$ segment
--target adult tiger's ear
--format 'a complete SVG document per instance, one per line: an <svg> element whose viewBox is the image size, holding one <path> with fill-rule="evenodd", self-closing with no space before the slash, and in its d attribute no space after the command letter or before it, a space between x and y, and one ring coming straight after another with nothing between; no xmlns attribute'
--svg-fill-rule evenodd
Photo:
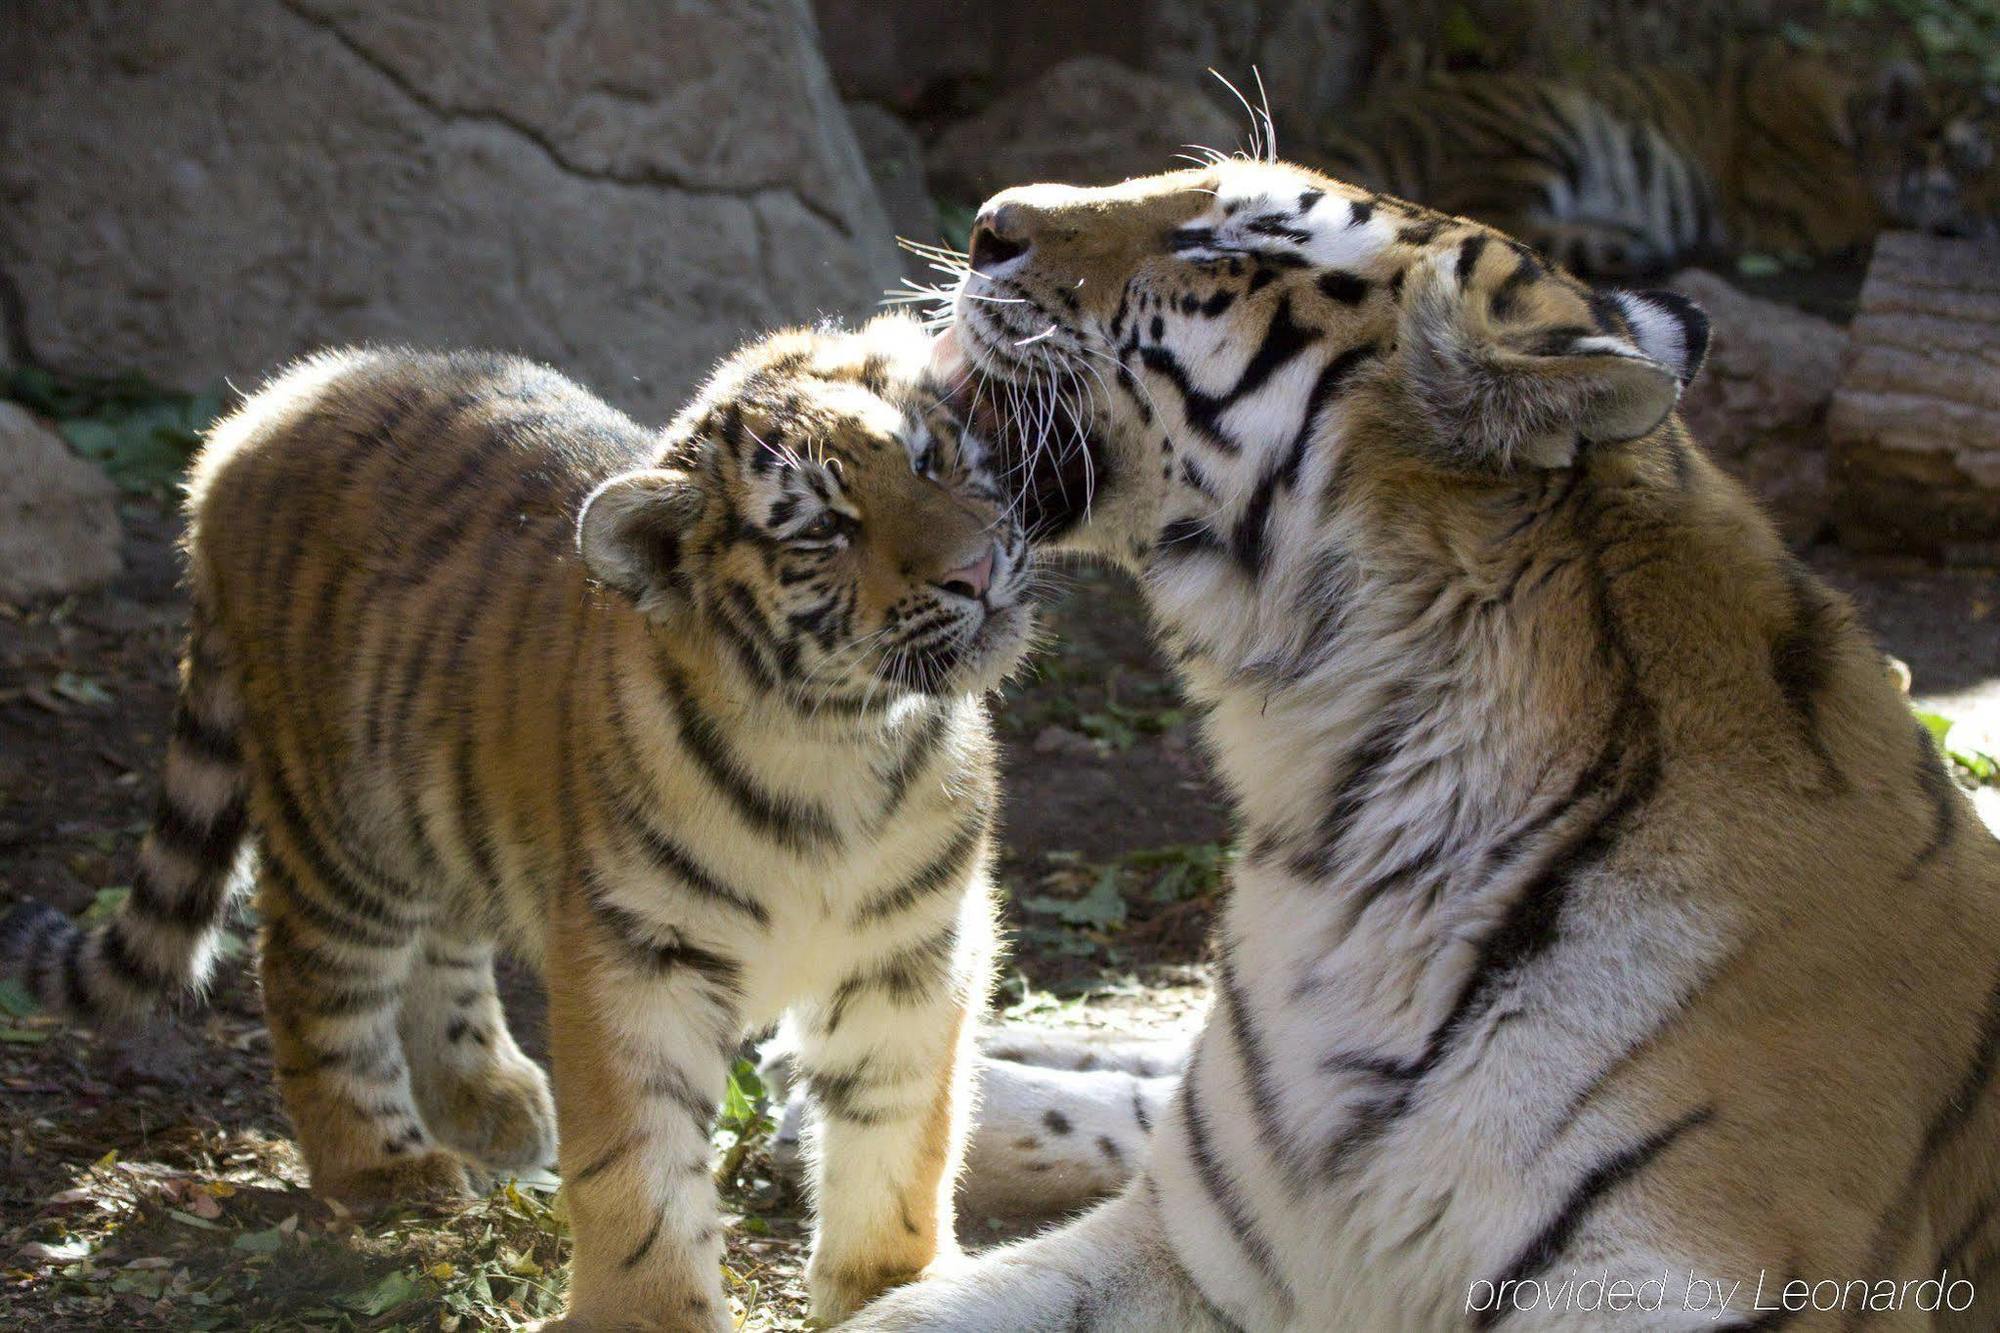
<svg viewBox="0 0 2000 1333"><path fill-rule="evenodd" d="M1638 439L1665 422L1706 355L1709 322L1694 303L1674 292L1607 292L1594 303L1596 326L1497 318L1485 292L1464 289L1451 264L1436 264L1414 273L1401 324L1410 392L1429 429L1429 447L1447 467L1480 471L1570 467L1584 448Z"/></svg>
<svg viewBox="0 0 2000 1333"><path fill-rule="evenodd" d="M688 587L682 561L684 547L702 513L703 497L687 472L651 468L615 476L598 486L585 500L577 521L577 547L592 577L630 597L643 610L656 610Z"/></svg>

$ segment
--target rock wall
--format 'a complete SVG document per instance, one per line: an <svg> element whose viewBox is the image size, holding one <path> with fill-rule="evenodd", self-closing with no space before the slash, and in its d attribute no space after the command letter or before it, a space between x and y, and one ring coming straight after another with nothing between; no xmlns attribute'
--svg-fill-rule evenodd
<svg viewBox="0 0 2000 1333"><path fill-rule="evenodd" d="M487 7L431 0L22 0L0 25L0 284L19 292L25 353L65 370L140 369L171 384L255 383L267 369L318 344L356 340L501 347L548 359L645 417L662 418L745 329L868 308L898 272L888 225L822 61L807 0L547 0Z"/></svg>
<svg viewBox="0 0 2000 1333"><path fill-rule="evenodd" d="M2000 245L1909 233L1887 233L1877 243L1851 332L1852 355L1831 412L1836 522L1842 543L1857 549L1916 551L1979 563L2000 563Z"/></svg>
<svg viewBox="0 0 2000 1333"><path fill-rule="evenodd" d="M1701 269L1678 274L1671 285L1700 304L1711 321L1711 343L1705 364L1682 398L1680 408L1695 438L1759 497L1791 543L1803 547L1825 534L1830 522L1828 408L1840 378L1848 343L1847 332L1831 322L1789 307L1747 295L1719 276Z"/></svg>

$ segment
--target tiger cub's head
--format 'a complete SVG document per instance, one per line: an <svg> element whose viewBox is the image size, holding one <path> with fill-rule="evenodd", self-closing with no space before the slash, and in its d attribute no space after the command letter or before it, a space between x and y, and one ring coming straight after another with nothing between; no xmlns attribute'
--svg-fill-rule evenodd
<svg viewBox="0 0 2000 1333"><path fill-rule="evenodd" d="M943 694L987 688L1019 661L1031 632L1029 553L1019 521L1003 499L987 448L956 413L926 366L931 340L914 321L884 316L855 331L816 329L783 332L748 345L727 359L668 429L658 465L608 479L587 499L578 524L580 550L591 573L656 618L694 617L752 686L788 695L808 707L882 705L905 693Z"/></svg>
<svg viewBox="0 0 2000 1333"><path fill-rule="evenodd" d="M2000 234L2000 86L1984 84L1933 82L1907 60L1887 65L1854 115L1863 174L1884 212L1894 225L1955 236L1990 238Z"/></svg>
<svg viewBox="0 0 2000 1333"><path fill-rule="evenodd" d="M1412 521L1428 507L1576 461L1587 451L1658 435L1705 352L1706 319L1674 293L1593 292L1501 233L1275 162L1234 159L1101 189L1031 186L1000 193L979 212L953 323L937 357L1001 452L1021 467L1031 531L1156 570L1179 561L1260 578L1278 546L1330 541L1340 495L1356 490L1392 491Z"/></svg>

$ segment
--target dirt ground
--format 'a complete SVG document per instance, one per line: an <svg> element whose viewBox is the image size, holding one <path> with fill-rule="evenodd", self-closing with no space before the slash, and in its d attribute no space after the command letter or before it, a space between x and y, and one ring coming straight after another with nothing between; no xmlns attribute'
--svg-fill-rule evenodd
<svg viewBox="0 0 2000 1333"><path fill-rule="evenodd" d="M540 1189L505 1189L460 1210L355 1219L313 1201L274 1097L256 990L241 954L226 962L210 1005L125 1040L58 1031L32 1015L0 1015L0 1152L0 1327L64 1330L199 1328L461 1328L517 1326L556 1308L564 1244L559 1212ZM1005 882L1016 953L997 1005L1024 1022L1145 1028L1184 1020L1200 1003L1203 942L1220 880L1226 821L1127 584L1108 574L1073 572L1071 591L1049 616L1055 644L1008 693L998 714L1008 756ZM125 885L153 795L185 607L178 591L174 519L155 501L127 505L127 572L109 589L55 605L0 610L0 902L33 895L69 910L109 910ZM1912 664L1918 693L1994 736L2000 704L2000 581L1995 572L1861 561L1823 550L1812 561L1859 602L1887 648ZM800 1328L804 1219L797 1195L777 1182L753 1116L716 1137L730 1164L724 1192L733 1217L727 1280L748 1328ZM531 979L515 976L509 991L526 1042L539 1044L539 1002ZM963 1218L968 1241L1003 1232L1001 1219Z"/></svg>

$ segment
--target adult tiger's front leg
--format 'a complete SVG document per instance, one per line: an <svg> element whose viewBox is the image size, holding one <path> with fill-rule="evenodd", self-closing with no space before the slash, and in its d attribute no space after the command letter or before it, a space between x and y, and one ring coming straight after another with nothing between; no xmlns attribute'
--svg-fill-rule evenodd
<svg viewBox="0 0 2000 1333"><path fill-rule="evenodd" d="M574 1240L569 1316L559 1326L567 1330L726 1330L730 1325L719 1274L722 1241L711 1171L710 1131L738 1034L737 963L578 891L550 929L547 969L561 1169Z"/></svg>
<svg viewBox="0 0 2000 1333"><path fill-rule="evenodd" d="M841 1320L870 1298L957 1256L953 1200L969 1109L974 1027L988 990L995 947L990 886L980 857L974 857L963 890L937 895L937 906L957 909L942 921L901 921L888 950L857 966L825 1001L797 1014L798 1064L817 1114L814 1176L818 1223L807 1279L814 1316L827 1322Z"/></svg>

